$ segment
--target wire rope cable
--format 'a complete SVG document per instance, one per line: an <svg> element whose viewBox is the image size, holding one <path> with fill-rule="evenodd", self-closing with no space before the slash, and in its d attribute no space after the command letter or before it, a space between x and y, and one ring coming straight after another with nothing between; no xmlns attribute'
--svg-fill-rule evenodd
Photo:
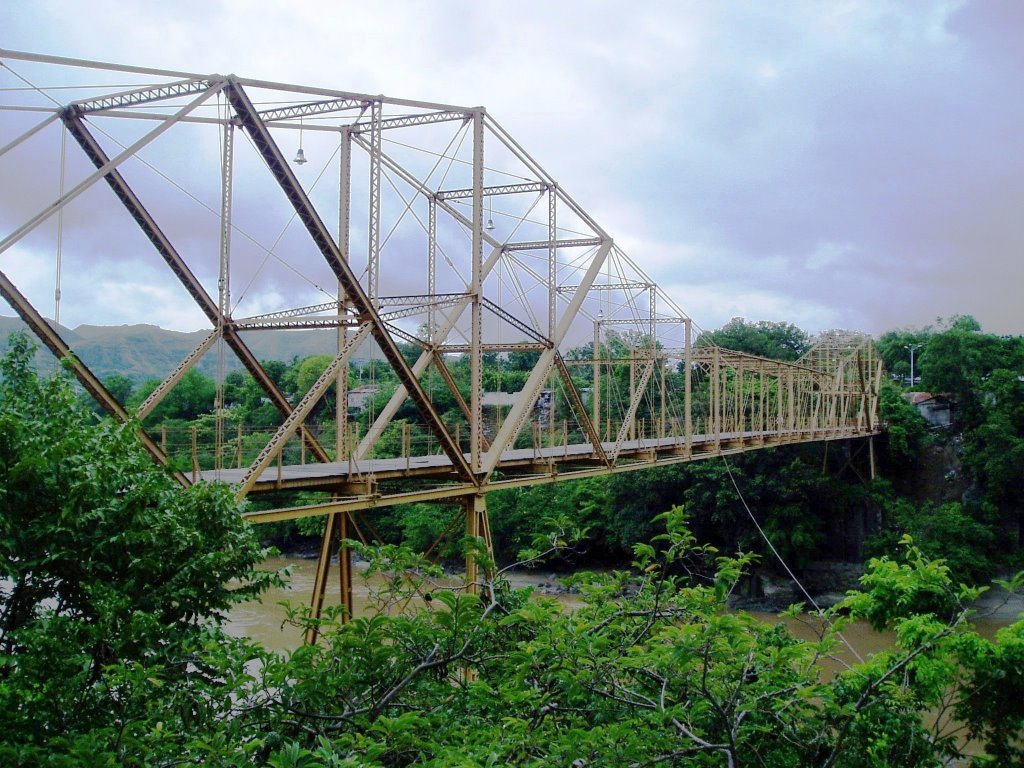
<svg viewBox="0 0 1024 768"><path fill-rule="evenodd" d="M60 206L57 213L57 225L55 267L54 308L54 322L59 328L62 291L62 270L64 206ZM61 128L61 146L59 180L59 192L58 199L62 199L65 193L66 171L66 153L67 131Z"/></svg>
<svg viewBox="0 0 1024 768"><path fill-rule="evenodd" d="M734 489L739 499L759 533L779 562L796 585L822 618L824 618L824 612L793 572L776 548L759 523L744 497L732 472L726 456L722 455L722 460ZM865 663L863 658L841 632L837 632L837 635L850 651L859 663Z"/></svg>

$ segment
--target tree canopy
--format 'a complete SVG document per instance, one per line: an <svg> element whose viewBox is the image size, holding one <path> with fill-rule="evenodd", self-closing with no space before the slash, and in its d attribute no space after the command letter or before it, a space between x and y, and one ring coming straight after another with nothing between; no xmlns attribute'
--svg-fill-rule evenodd
<svg viewBox="0 0 1024 768"><path fill-rule="evenodd" d="M582 604L573 612L510 585L473 540L465 542L487 575L471 586L443 577L436 566L402 546L353 544L366 561L365 576L382 573L369 612L341 625L336 611L314 621L304 609L292 609L289 620L320 631L321 643L278 656L224 634L217 622L236 601L255 596L273 576L254 571L263 554L225 486L180 487L140 449L131 425L95 424L64 377L41 379L30 369L28 344L16 342L0 373L0 765L60 765L409 766L556 765L839 766L1014 765L1024 759L1024 620L1003 628L992 641L981 637L968 624L972 602L984 589L960 585L945 563L930 559L906 536L895 544L899 554L870 560L861 587L832 609L805 617L811 633L804 640L728 605L755 557L700 543L683 508L673 507L653 521L655 536L633 544L631 567L571 578ZM855 619L892 633L892 648L860 661L844 650L842 629ZM599 524L606 489L580 484L573 498ZM530 558L561 551L569 543L559 534L535 537ZM731 513L724 498L711 504L724 519ZM1013 592L1024 584L1022 573L1002 585Z"/></svg>
<svg viewBox="0 0 1024 768"><path fill-rule="evenodd" d="M265 556L252 530L244 524L228 487L206 484L185 490L142 449L133 425L95 424L64 376L41 380L31 368L32 349L23 337L14 339L0 366L0 702L6 745L0 747L0 763L26 765L52 750L84 751L75 758L88 763L98 737L115 756L125 744L128 713L146 710L150 688L170 691L177 710L167 713L170 727L182 705L197 705L212 684L217 655L197 656L210 643L229 643L216 628L232 605L256 595L272 576L255 571ZM118 731L117 746L106 741Z"/></svg>
<svg viewBox="0 0 1024 768"><path fill-rule="evenodd" d="M810 337L797 326L791 323L762 320L753 322L737 316L721 328L701 335L699 343L709 343L729 349L772 359L789 361L797 359L811 347Z"/></svg>

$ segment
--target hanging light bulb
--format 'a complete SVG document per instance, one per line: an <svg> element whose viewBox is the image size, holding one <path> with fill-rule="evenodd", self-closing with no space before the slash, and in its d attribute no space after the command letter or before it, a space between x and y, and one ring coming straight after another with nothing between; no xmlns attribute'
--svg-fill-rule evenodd
<svg viewBox="0 0 1024 768"><path fill-rule="evenodd" d="M495 226L492 218L489 216L487 221L485 227L488 230L494 230Z"/></svg>
<svg viewBox="0 0 1024 768"><path fill-rule="evenodd" d="M300 145L293 161L295 164L300 165L307 163L302 144L303 132L302 117L300 117L300 134L299 132Z"/></svg>
<svg viewBox="0 0 1024 768"><path fill-rule="evenodd" d="M493 220L493 209L491 201L488 196L488 218L485 227L488 231L496 229Z"/></svg>

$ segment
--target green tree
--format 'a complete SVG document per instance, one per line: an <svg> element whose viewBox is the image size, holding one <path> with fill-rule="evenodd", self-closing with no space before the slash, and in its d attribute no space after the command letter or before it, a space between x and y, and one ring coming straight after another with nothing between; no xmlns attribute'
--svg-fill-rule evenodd
<svg viewBox="0 0 1024 768"><path fill-rule="evenodd" d="M922 355L921 364L922 385L931 392L951 394L957 404L960 420L965 428L971 429L981 422L985 405L982 398L983 384L994 371L1001 369L1024 371L1024 340L1020 337L1004 338L982 332L976 320L968 315L951 320L948 328L931 336Z"/></svg>
<svg viewBox="0 0 1024 768"><path fill-rule="evenodd" d="M911 536L924 555L932 559L942 559L957 578L972 584L982 583L992 577L996 569L996 554L997 530L993 523L995 515L989 515L987 520L978 520L972 512L984 515L984 508L955 502L940 504L929 502L918 504L890 493L885 485L875 490L883 516L882 528L866 542L870 554L886 554L896 551L900 540L905 536Z"/></svg>
<svg viewBox="0 0 1024 768"><path fill-rule="evenodd" d="M266 664L261 689L268 692L263 742L272 765L634 765L908 767L969 763L966 740L976 735L995 758L1019 759L1023 679L1019 667L1024 621L1002 632L996 642L981 638L967 625L967 603L981 592L955 585L945 564L927 559L906 539L899 558L871 561L861 591L809 621L814 633L805 641L745 613L726 610L726 602L751 558L722 556L711 547L697 545L679 508L662 517L667 529L657 545L637 545L633 573L580 574L572 581L584 605L572 612L506 589L498 573L478 596L437 578L437 571L400 548L362 549L373 569L392 575L377 595L380 610L339 627L333 615L319 623L325 641ZM862 662L848 659L841 632L852 618L894 633L893 648ZM956 711L965 729L925 716L939 707ZM839 671L826 676L822 663L831 660ZM989 685L999 686L998 696L983 695ZM311 620L296 611L292 619L304 624ZM1019 589L1024 573L1006 586Z"/></svg>
<svg viewBox="0 0 1024 768"><path fill-rule="evenodd" d="M183 420L191 420L202 414L212 412L216 391L216 384L213 379L191 368L172 390L168 392L146 419L147 424L155 424L172 419ZM161 384L160 380L150 379L141 384L138 389L129 399L130 408L138 408Z"/></svg>
<svg viewBox="0 0 1024 768"><path fill-rule="evenodd" d="M919 458L921 450L929 443L927 423L915 407L904 398L900 389L887 381L881 388L879 394L879 417L885 425L885 440L886 454L890 464L896 468L905 468L911 465Z"/></svg>
<svg viewBox="0 0 1024 768"><path fill-rule="evenodd" d="M110 394L123 406L128 402L134 388L134 382L129 378L121 374L113 374L103 379L103 384Z"/></svg>
<svg viewBox="0 0 1024 768"><path fill-rule="evenodd" d="M729 349L778 360L796 360L810 348L810 340L807 334L792 323L765 321L751 322L738 316L718 330L702 334L698 343L716 345Z"/></svg>
<svg viewBox="0 0 1024 768"><path fill-rule="evenodd" d="M911 351L909 347L914 347L914 372L915 378L920 377L922 355L933 332L930 326L920 330L913 330L907 329L890 331L885 333L877 339L876 345L886 370L892 375L901 379L909 379L911 372Z"/></svg>
<svg viewBox="0 0 1024 768"><path fill-rule="evenodd" d="M23 337L12 339L8 354L0 363L0 585L0 733L4 733L0 764L26 764L40 757L98 764L113 760L141 761L139 741L151 739L158 720L171 729L164 739L178 743L200 728L214 727L219 709L230 710L232 688L243 676L236 653L242 653L216 627L231 606L258 593L271 577L253 570L265 556L227 487L210 483L184 490L142 450L133 425L94 424L63 375L41 380L31 368L32 348ZM209 717L193 708L209 702Z"/></svg>

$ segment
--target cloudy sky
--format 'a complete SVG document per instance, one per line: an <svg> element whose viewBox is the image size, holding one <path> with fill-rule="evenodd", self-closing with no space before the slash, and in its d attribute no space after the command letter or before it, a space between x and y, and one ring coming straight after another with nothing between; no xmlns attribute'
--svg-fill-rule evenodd
<svg viewBox="0 0 1024 768"><path fill-rule="evenodd" d="M172 2L9 0L0 6L0 48L198 72L214 72L465 105L483 105L704 328L715 328L735 316L793 322L812 332L839 326L873 332L932 323L939 317L972 313L989 332L1024 334L1022 247L1024 243L1024 1L1001 0L717 2L485 1L270 2L266 0L176 0ZM167 314L162 324L187 327L192 316Z"/></svg>

